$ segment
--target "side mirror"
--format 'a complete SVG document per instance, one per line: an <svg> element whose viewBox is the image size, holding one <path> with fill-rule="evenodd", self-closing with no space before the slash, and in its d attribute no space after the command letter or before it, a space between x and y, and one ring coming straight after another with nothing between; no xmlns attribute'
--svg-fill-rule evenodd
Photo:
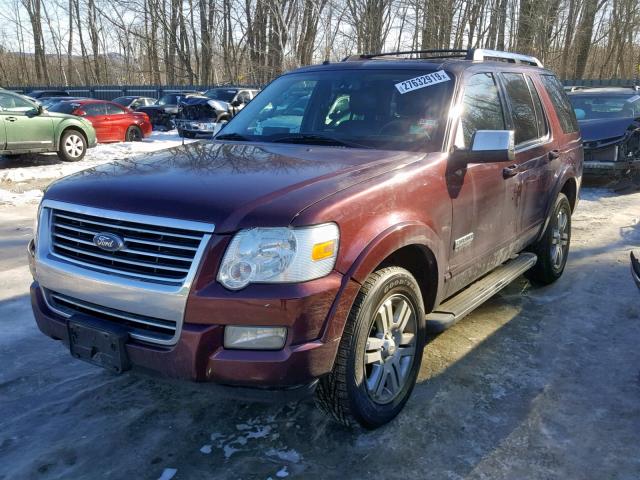
<svg viewBox="0 0 640 480"><path fill-rule="evenodd" d="M471 141L471 148L467 150L457 150L453 153L467 164L472 163L493 163L513 161L515 159L514 134L513 130L477 130L474 134Z"/></svg>
<svg viewBox="0 0 640 480"><path fill-rule="evenodd" d="M76 110L74 113L75 115L83 117L87 115L85 111L80 109L81 110Z"/></svg>
<svg viewBox="0 0 640 480"><path fill-rule="evenodd" d="M44 113L45 109L43 105L39 104L37 107L36 112L37 110L37 115L42 115Z"/></svg>

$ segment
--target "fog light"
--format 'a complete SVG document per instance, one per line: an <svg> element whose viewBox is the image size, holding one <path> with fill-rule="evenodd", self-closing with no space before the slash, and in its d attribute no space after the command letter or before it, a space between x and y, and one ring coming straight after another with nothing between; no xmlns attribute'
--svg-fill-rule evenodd
<svg viewBox="0 0 640 480"><path fill-rule="evenodd" d="M235 326L226 326L224 334L224 347L230 349L274 350L282 349L286 340L287 329L284 327L257 327Z"/></svg>

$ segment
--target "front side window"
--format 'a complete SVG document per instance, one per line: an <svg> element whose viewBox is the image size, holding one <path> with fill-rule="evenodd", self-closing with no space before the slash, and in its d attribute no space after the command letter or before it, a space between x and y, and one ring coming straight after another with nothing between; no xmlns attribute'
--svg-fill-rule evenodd
<svg viewBox="0 0 640 480"><path fill-rule="evenodd" d="M35 108L33 104L19 96L4 93L0 93L0 111L6 112L17 113L21 113L33 110Z"/></svg>
<svg viewBox="0 0 640 480"><path fill-rule="evenodd" d="M264 142L307 143L352 147L416 151L441 151L454 82L453 74L416 70L371 70L366 74L353 70L323 70L285 75L274 81L227 125L218 138L251 140Z"/></svg>
<svg viewBox="0 0 640 480"><path fill-rule="evenodd" d="M534 140L539 137L538 132L538 127L533 100L530 91L523 74L515 73L502 73L505 84L505 90L511 106L511 111L515 132L515 141L516 145L528 142Z"/></svg>
<svg viewBox="0 0 640 480"><path fill-rule="evenodd" d="M471 146L471 141L474 133L478 130L505 130L505 125L504 114L497 86L493 74L489 73L480 73L471 76L466 85L464 93L461 117L461 125L464 144L467 148Z"/></svg>
<svg viewBox="0 0 640 480"><path fill-rule="evenodd" d="M552 101L562 129L565 134L573 133L578 131L578 125L574 111L570 102L559 80L554 75L541 75L540 77L547 92Z"/></svg>
<svg viewBox="0 0 640 480"><path fill-rule="evenodd" d="M104 104L98 103L91 104L87 104L79 108L84 111L86 116L98 116L105 115L105 108Z"/></svg>
<svg viewBox="0 0 640 480"><path fill-rule="evenodd" d="M123 109L118 106L108 103L109 104L105 104L106 110L106 114L109 115L118 115L126 113L124 109Z"/></svg>

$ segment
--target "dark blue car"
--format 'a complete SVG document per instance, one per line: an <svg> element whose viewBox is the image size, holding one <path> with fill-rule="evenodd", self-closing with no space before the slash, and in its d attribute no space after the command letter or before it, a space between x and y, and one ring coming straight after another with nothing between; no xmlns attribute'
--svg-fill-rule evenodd
<svg viewBox="0 0 640 480"><path fill-rule="evenodd" d="M569 97L574 109L580 128L584 145L584 170L586 174L599 174L615 172L625 173L631 170L640 168L640 87L630 87L582 88L578 87L569 92Z"/></svg>

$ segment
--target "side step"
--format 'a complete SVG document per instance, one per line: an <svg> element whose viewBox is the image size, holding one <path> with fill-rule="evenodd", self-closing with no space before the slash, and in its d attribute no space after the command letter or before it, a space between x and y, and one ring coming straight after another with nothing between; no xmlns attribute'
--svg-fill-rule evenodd
<svg viewBox="0 0 640 480"><path fill-rule="evenodd" d="M433 332L442 332L457 322L509 284L523 273L533 267L538 259L534 253L521 253L515 258L505 263L441 304L432 312L426 316L427 328Z"/></svg>

